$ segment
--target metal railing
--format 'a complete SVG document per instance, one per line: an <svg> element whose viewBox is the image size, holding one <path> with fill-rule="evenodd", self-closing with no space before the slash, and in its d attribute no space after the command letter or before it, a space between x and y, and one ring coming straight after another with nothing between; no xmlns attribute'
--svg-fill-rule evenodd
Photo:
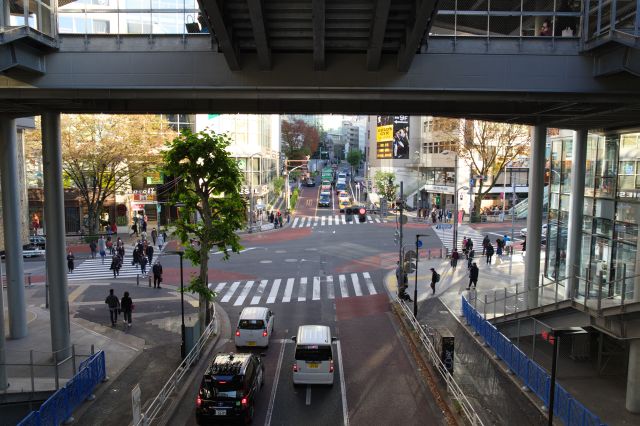
<svg viewBox="0 0 640 426"><path fill-rule="evenodd" d="M587 279L583 277L577 277L578 283L578 287L575 295L572 299L590 308L602 313L603 309L614 307L619 307L624 308L627 304L639 302L638 294L635 294L635 285L634 281L640 277L640 273L630 276L625 276L616 280L611 281L607 281L602 277L597 281Z"/></svg>
<svg viewBox="0 0 640 426"><path fill-rule="evenodd" d="M204 348L217 326L215 311L215 303L212 316L212 320L206 328L194 346L170 377L157 395L141 416L140 420L133 425L137 426L141 425L146 426L154 422L165 405L173 396L177 389L184 385L184 381L187 374L193 365L198 362Z"/></svg>
<svg viewBox="0 0 640 426"><path fill-rule="evenodd" d="M463 415L471 425L483 425L482 421L470 402L441 359L436 350L431 339L413 314L412 308L409 307L395 295L393 295L393 301L399 305L421 342L430 361L445 382L447 391L451 396L459 405Z"/></svg>
<svg viewBox="0 0 640 426"><path fill-rule="evenodd" d="M472 327L495 353L524 384L539 397L546 407L549 407L550 387L551 380L550 374L539 365L528 357L508 338L489 322L462 296L462 309L468 325ZM555 400L553 408L553 414L567 425L604 425L599 417L591 412L567 392L563 387L555 383Z"/></svg>
<svg viewBox="0 0 640 426"><path fill-rule="evenodd" d="M66 384L47 399L40 407L38 411L33 411L20 422L17 426L40 426L57 425L73 421L72 412L86 400L90 400L94 398L92 393L95 386L106 379L106 369L105 354L103 351L99 351L80 364L79 371Z"/></svg>
<svg viewBox="0 0 640 426"><path fill-rule="evenodd" d="M586 41L593 41L598 39L611 37L615 33L632 37L640 37L640 15L638 12L638 4L636 0L591 0L585 3L588 4L585 16L585 27L587 34Z"/></svg>
<svg viewBox="0 0 640 426"><path fill-rule="evenodd" d="M26 351L6 351L4 366L9 385L8 389L0 390L0 394L55 391L59 389L79 371L78 366L95 354L94 346L86 347L71 345L71 347L54 352L44 352L32 350ZM71 353L64 357L65 353Z"/></svg>

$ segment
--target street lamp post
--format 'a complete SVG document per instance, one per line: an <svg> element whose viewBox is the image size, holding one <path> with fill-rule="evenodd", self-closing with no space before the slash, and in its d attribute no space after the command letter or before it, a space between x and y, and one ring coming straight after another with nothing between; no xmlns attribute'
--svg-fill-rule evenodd
<svg viewBox="0 0 640 426"><path fill-rule="evenodd" d="M253 232L253 190L252 186L253 178L253 157L257 155L262 155L260 151L249 156L248 157L250 163L249 182L249 193L250 191L249 198L250 204L249 208L250 210L249 225L250 223L248 232L251 233Z"/></svg>
<svg viewBox="0 0 640 426"><path fill-rule="evenodd" d="M427 235L425 234L417 234L416 237L416 265L414 287L414 304L413 308L414 318L418 319L417 318L417 304L418 294L417 292L418 278L419 251L420 243L419 238Z"/></svg>
<svg viewBox="0 0 640 426"><path fill-rule="evenodd" d="M183 269L183 259L184 251L177 251L180 261L180 284L181 306L181 358L185 360L186 354L185 326L184 313L184 292Z"/></svg>
<svg viewBox="0 0 640 426"><path fill-rule="evenodd" d="M467 186L463 186L455 189L454 194L455 200L454 205L455 215L454 213L453 235L454 240L453 241L453 250L457 249L458 225L458 201L459 191L462 190L467 190L468 188Z"/></svg>

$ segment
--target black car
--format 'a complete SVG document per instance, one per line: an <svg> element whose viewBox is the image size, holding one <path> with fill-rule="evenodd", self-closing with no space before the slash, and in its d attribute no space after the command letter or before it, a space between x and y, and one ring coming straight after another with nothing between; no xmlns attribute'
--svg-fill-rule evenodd
<svg viewBox="0 0 640 426"><path fill-rule="evenodd" d="M312 178L307 178L305 182L305 185L308 187L315 187L315 180Z"/></svg>
<svg viewBox="0 0 640 426"><path fill-rule="evenodd" d="M264 383L264 366L260 357L252 353L218 353L214 358L205 371L196 400L196 420L199 426L216 423L220 420L239 420L247 424L252 422L254 414L254 405L259 391Z"/></svg>
<svg viewBox="0 0 640 426"><path fill-rule="evenodd" d="M319 198L318 205L320 207L330 207L331 205L331 195L329 194L321 194Z"/></svg>

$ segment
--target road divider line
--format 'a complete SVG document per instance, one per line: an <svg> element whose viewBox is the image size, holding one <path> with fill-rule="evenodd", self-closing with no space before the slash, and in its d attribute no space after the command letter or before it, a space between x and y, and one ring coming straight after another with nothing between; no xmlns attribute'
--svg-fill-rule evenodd
<svg viewBox="0 0 640 426"><path fill-rule="evenodd" d="M336 342L338 357L338 363L340 380L341 390L342 407L343 415L343 422L344 426L349 426L349 421L348 410L346 394L346 384L344 376L344 372L342 360L341 348L340 339Z"/></svg>
<svg viewBox="0 0 640 426"><path fill-rule="evenodd" d="M286 340L283 339L280 350L273 383L270 397L267 411L265 421L265 426L270 426L274 407L275 403L275 399L281 368L282 363L286 344Z"/></svg>
<svg viewBox="0 0 640 426"><path fill-rule="evenodd" d="M294 279L295 278L289 278L286 285L283 298L281 302L286 303L290 302L293 289Z"/></svg>
<svg viewBox="0 0 640 426"><path fill-rule="evenodd" d="M274 303L276 299L279 288L281 281L281 279L275 279L271 290L267 300L267 304Z"/></svg>

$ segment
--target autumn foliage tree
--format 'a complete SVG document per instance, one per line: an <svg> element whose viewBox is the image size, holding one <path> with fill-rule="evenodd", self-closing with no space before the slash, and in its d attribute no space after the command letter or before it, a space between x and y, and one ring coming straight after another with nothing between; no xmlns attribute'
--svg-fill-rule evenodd
<svg viewBox="0 0 640 426"><path fill-rule="evenodd" d="M299 159L303 159L307 156L317 151L320 140L320 133L317 128L309 125L301 119L290 122L284 119L281 124L282 150L285 154L287 158L292 160Z"/></svg>

